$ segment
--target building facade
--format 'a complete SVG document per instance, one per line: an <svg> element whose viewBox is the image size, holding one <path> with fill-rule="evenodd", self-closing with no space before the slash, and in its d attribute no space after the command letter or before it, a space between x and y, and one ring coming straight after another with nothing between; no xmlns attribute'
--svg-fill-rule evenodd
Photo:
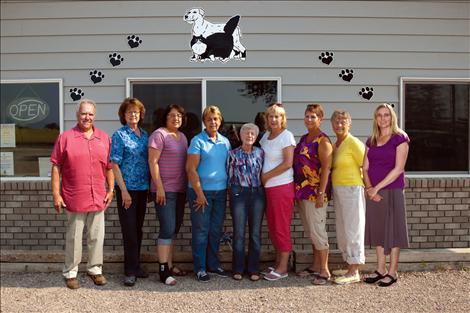
<svg viewBox="0 0 470 313"><path fill-rule="evenodd" d="M55 215L50 190L50 153L57 135L75 125L76 104L80 99L89 98L97 102L97 125L111 135L120 125L117 110L123 99L129 96L140 98L148 109L144 126L151 132L157 127L162 108L171 103L177 103L185 107L191 118L185 130L190 137L201 129L201 113L206 105L215 104L221 108L226 122L224 131L245 122L252 122L257 112L263 111L272 102L282 102L287 112L288 127L298 139L304 132L303 115L307 103L321 103L327 112L322 127L329 135L333 135L328 119L335 109L345 109L351 113L353 121L351 132L364 141L371 134L373 112L378 103L391 102L399 117L399 122L411 138L409 161L407 167L407 202L410 242L414 248L470 247L470 138L469 134L470 70L470 3L464 1L120 1L1 1L1 154L0 243L3 249L38 249L61 250L64 242L64 215ZM107 212L105 247L112 250L121 248L121 235L115 204ZM144 246L153 247L158 225L154 216L153 204L149 204L145 230ZM292 227L295 250L308 250L310 246L296 212ZM191 234L188 213L177 244L180 250L189 250ZM201 26L208 33L231 33L212 42L200 42ZM333 209L329 208L328 230L334 248L335 238ZM263 228L265 249L270 249L267 228ZM231 232L230 217L227 213L226 231ZM227 51L225 39L230 38Z"/></svg>

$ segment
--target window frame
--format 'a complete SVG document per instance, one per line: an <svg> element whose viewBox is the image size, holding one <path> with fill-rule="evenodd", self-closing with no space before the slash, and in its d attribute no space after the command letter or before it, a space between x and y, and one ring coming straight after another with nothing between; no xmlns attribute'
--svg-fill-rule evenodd
<svg viewBox="0 0 470 313"><path fill-rule="evenodd" d="M406 133L405 124L405 116L406 104L404 90L405 92L405 84L410 82L415 83L421 82L425 84L434 83L445 83L449 84L454 83L470 83L470 78L448 78L426 77L405 77L400 77L400 102L399 106L400 110L399 119L399 125ZM405 177L412 178L444 178L442 177L451 178L470 178L470 156L468 160L467 159L469 171L465 173L457 173L447 172L449 173L441 172L437 173L427 172L407 172ZM470 154L470 126L469 128L469 156ZM411 145L413 139L411 137ZM469 125L470 123L470 116L469 118Z"/></svg>
<svg viewBox="0 0 470 313"><path fill-rule="evenodd" d="M243 76L239 77L212 77L210 76L206 77L126 77L126 97L131 97L131 88L133 82L168 82L201 81L201 100L202 104L201 109L201 115L207 105L207 93L206 95L207 83L209 81L277 81L277 101L282 103L282 84L281 77L258 77L260 76L252 77ZM201 126L203 129L203 122L201 122Z"/></svg>
<svg viewBox="0 0 470 313"><path fill-rule="evenodd" d="M64 94L63 85L63 78L44 78L42 79L4 79L0 80L0 84L24 84L47 83L58 83L59 97L59 134L63 133L64 127L64 103L63 92ZM1 176L0 178L1 182L24 181L33 181L31 182L40 181L50 181L51 177L29 176L20 177L18 176Z"/></svg>

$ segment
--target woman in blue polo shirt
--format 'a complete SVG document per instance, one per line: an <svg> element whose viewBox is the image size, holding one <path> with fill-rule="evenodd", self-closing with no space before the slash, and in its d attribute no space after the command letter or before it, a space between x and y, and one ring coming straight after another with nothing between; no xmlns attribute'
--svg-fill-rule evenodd
<svg viewBox="0 0 470 313"><path fill-rule="evenodd" d="M207 106L203 113L204 130L193 138L188 149L188 154L186 166L189 181L188 196L189 206L191 210L192 236L192 251L194 262L194 269L198 282L208 282L210 278L207 272L215 274L221 277L228 277L228 273L221 268L218 256L219 246L225 214L227 180L226 163L230 146L229 140L217 131L224 120L218 106Z"/></svg>

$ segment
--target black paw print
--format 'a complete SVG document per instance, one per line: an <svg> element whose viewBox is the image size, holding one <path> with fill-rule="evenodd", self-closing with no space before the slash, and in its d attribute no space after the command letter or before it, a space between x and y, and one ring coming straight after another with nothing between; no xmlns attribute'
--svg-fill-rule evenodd
<svg viewBox="0 0 470 313"><path fill-rule="evenodd" d="M113 66L117 66L121 64L124 60L124 58L122 58L120 54L114 53L113 54L109 54L109 58L110 62Z"/></svg>
<svg viewBox="0 0 470 313"><path fill-rule="evenodd" d="M73 101L77 101L81 99L82 96L84 96L84 94L81 89L75 88L71 88L70 91L70 95Z"/></svg>
<svg viewBox="0 0 470 313"><path fill-rule="evenodd" d="M365 87L360 89L362 90L360 92L359 90L359 95L360 95L365 99L370 100L372 98L373 94L373 88L371 87Z"/></svg>
<svg viewBox="0 0 470 313"><path fill-rule="evenodd" d="M323 63L329 65L333 60L333 53L331 52L322 52L319 58Z"/></svg>
<svg viewBox="0 0 470 313"><path fill-rule="evenodd" d="M135 35L127 36L128 44L130 47L131 48L135 48L139 46L142 42L142 41L139 37Z"/></svg>
<svg viewBox="0 0 470 313"><path fill-rule="evenodd" d="M90 77L94 84L101 82L102 80L105 76L101 71L95 70L94 71L90 71Z"/></svg>
<svg viewBox="0 0 470 313"><path fill-rule="evenodd" d="M353 77L353 70L351 69L343 69L339 75L344 81L350 82Z"/></svg>

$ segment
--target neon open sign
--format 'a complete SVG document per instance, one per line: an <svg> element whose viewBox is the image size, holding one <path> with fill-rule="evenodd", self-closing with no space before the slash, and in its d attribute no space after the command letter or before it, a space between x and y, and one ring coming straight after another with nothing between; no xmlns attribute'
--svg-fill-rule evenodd
<svg viewBox="0 0 470 313"><path fill-rule="evenodd" d="M47 103L35 98L22 98L14 101L8 105L8 115L15 121L26 124L38 122L46 118L49 114L49 106Z"/></svg>

